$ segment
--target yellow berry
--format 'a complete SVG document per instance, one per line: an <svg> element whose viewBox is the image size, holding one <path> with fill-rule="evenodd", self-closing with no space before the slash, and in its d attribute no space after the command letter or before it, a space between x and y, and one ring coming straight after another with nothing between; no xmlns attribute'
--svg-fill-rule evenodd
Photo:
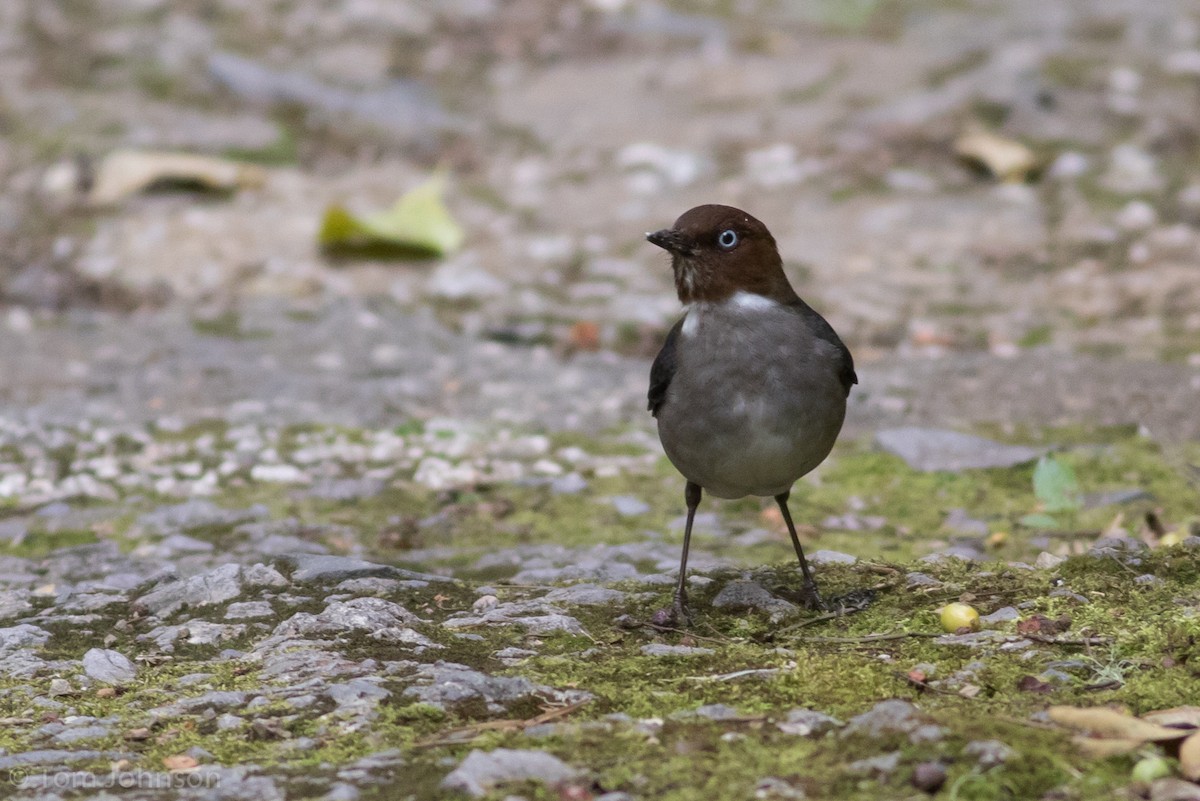
<svg viewBox="0 0 1200 801"><path fill-rule="evenodd" d="M941 623L945 631L954 632L965 627L973 631L980 629L979 614L972 606L964 603L956 602L947 605L940 610Z"/></svg>

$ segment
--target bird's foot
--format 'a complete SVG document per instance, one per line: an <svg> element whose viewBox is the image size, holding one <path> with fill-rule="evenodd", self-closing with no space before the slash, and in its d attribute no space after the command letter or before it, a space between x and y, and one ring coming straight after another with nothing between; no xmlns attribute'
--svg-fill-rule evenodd
<svg viewBox="0 0 1200 801"><path fill-rule="evenodd" d="M686 595L676 594L671 607L660 609L654 612L650 619L650 623L655 626L670 628L689 628L693 622L691 614L688 607Z"/></svg>
<svg viewBox="0 0 1200 801"><path fill-rule="evenodd" d="M800 588L797 598L801 606L814 612L828 612L829 608L828 604L823 600L815 582L806 582Z"/></svg>
<svg viewBox="0 0 1200 801"><path fill-rule="evenodd" d="M851 591L835 598L830 601L826 608L841 615L862 611L869 607L875 600L877 595L875 589L865 588L859 588Z"/></svg>

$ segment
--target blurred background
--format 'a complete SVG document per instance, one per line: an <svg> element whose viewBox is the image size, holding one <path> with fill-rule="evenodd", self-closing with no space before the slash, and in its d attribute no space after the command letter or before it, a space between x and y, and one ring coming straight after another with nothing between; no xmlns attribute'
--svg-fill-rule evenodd
<svg viewBox="0 0 1200 801"><path fill-rule="evenodd" d="M394 0L63 0L13 0L0 7L0 290L10 331L28 338L4 359L21 386L79 382L92 397L108 391L104 355L150 363L162 355L120 341L131 321L177 309L184 330L233 339L272 329L273 310L288 317L290 343L305 338L301 317L348 302L423 321L416 330L466 335L448 348L452 359L470 342L498 343L555 360L589 352L646 360L678 313L664 257L642 239L694 204L716 201L744 207L772 228L798 290L833 322L868 372L851 424L892 418L1060 422L1084 415L1196 433L1192 414L1200 366L1200 3L818 0L796 1L449 0L435 4ZM360 239L343 249L322 238L330 210L358 216L379 212L436 174L442 186L450 239L426 250ZM357 356L318 350L317 375L366 366L400 372L408 336L390 332ZM110 350L77 350L66 334L37 335L62 311L102 313L87 339ZM640 362L618 371L608 422L635 414L644 379ZM311 346L276 360L311 368ZM36 350L55 373L44 377L27 357ZM503 392L479 406L506 405Z"/></svg>

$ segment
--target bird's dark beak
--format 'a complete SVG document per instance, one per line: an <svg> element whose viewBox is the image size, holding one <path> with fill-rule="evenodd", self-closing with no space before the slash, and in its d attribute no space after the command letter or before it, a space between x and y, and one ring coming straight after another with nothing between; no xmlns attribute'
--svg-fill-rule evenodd
<svg viewBox="0 0 1200 801"><path fill-rule="evenodd" d="M663 229L646 235L646 239L651 243L675 255L689 255L693 249L690 241L674 229Z"/></svg>

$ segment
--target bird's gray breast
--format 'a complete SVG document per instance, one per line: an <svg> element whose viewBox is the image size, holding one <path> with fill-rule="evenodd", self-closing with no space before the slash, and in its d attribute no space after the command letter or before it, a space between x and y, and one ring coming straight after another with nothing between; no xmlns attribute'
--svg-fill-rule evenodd
<svg viewBox="0 0 1200 801"><path fill-rule="evenodd" d="M717 497L769 496L789 490L794 481L817 466L828 454L840 430L845 412L845 391L836 371L839 363L832 344L813 335L802 317L787 307L760 296L740 293L722 304L695 304L687 313L677 345L677 367L658 417L659 433L667 455L684 476Z"/></svg>

